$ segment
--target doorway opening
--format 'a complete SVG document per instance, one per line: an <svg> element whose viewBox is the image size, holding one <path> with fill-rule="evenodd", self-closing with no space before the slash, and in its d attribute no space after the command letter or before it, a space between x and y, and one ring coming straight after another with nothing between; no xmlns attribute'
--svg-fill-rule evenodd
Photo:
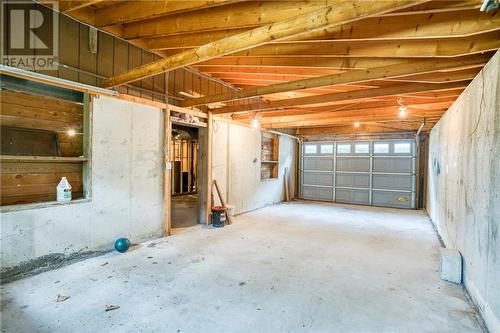
<svg viewBox="0 0 500 333"><path fill-rule="evenodd" d="M171 176L171 227L174 232L197 225L199 218L199 187L200 183L199 178L199 133L198 128L185 126L176 124L172 124L171 139L170 159L172 163Z"/></svg>

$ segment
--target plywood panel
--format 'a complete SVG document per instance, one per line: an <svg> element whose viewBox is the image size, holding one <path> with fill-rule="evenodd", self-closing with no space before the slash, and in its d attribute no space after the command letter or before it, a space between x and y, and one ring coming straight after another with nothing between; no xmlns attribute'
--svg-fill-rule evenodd
<svg viewBox="0 0 500 333"><path fill-rule="evenodd" d="M95 53L91 53L89 49L89 32L90 28L85 25L79 25L79 68L85 71L92 73L96 73L97 69L97 56ZM96 85L96 78L95 76L83 73L79 73L79 82L91 85Z"/></svg>
<svg viewBox="0 0 500 333"><path fill-rule="evenodd" d="M153 77L149 77L142 80L142 88L148 90L150 90L148 91L141 91L141 97L143 98L152 100L153 99L153 95L150 91L153 91ZM153 54L149 52L142 50L142 64L152 63L153 59Z"/></svg>
<svg viewBox="0 0 500 333"><path fill-rule="evenodd" d="M132 45L129 45L128 50L128 68L135 68L141 66L142 62L142 52L139 48ZM128 88L128 93L133 96L141 97L141 93L140 89L134 89L133 87L137 87L142 88L141 81L135 81L130 83L131 86L134 86Z"/></svg>
<svg viewBox="0 0 500 333"><path fill-rule="evenodd" d="M118 39L114 39L113 71L113 75L117 75L125 72L128 68L128 43ZM120 93L128 94L128 90L126 86L118 86L117 89Z"/></svg>
<svg viewBox="0 0 500 333"><path fill-rule="evenodd" d="M98 32L98 43L97 66L97 74L106 78L113 76L114 51L114 38L111 36L102 32ZM98 85L103 79L98 79Z"/></svg>
<svg viewBox="0 0 500 333"><path fill-rule="evenodd" d="M3 162L0 176L1 184L1 205L7 205L29 203L43 201L52 201L56 200L56 187L62 177L66 177L72 186L72 195L73 199L81 198L83 193L82 172L82 163L37 163L25 162L21 163L17 162Z"/></svg>
<svg viewBox="0 0 500 333"><path fill-rule="evenodd" d="M59 51L60 63L77 68L79 67L79 23L63 15L59 15ZM78 73L70 69L60 68L59 73L59 77L74 81L78 81L79 77Z"/></svg>

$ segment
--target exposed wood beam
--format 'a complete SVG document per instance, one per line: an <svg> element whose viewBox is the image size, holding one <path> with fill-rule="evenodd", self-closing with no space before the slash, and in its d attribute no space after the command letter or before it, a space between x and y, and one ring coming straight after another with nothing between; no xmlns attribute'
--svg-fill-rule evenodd
<svg viewBox="0 0 500 333"><path fill-rule="evenodd" d="M435 83L462 81L468 79L473 79L480 71L484 64L480 64L475 68L461 70L441 72L436 72L417 75L409 75L387 80L385 81L398 82L412 82ZM267 85L279 82L283 82L302 79L312 76L298 75L263 74L245 73L217 73L212 75L224 81L238 85L242 83L253 83L256 85Z"/></svg>
<svg viewBox="0 0 500 333"><path fill-rule="evenodd" d="M464 37L496 30L500 30L500 12L496 11L487 13L474 10L467 11L439 13L434 15L422 14L371 18L358 22L322 30L304 33L274 43L303 43L313 45L318 41L333 40L337 41L354 40L385 40L418 39ZM194 47L244 31L246 29L237 29L235 30L225 30L201 32L146 39L145 43L148 48L161 50L178 49Z"/></svg>
<svg viewBox="0 0 500 333"><path fill-rule="evenodd" d="M460 70L448 72L438 72L416 75L412 75L386 80L392 82L410 82L433 83L439 83L460 81L467 80L471 80L479 73L483 66L481 65L477 67L464 70Z"/></svg>
<svg viewBox="0 0 500 333"><path fill-rule="evenodd" d="M411 15L424 13L425 14L432 14L452 11L463 10L476 9L480 8L482 0L464 0L462 1L438 0L414 6L410 8L402 10L398 10L390 13L384 14L385 16L398 15L402 13L406 15Z"/></svg>
<svg viewBox="0 0 500 333"><path fill-rule="evenodd" d="M429 92L462 89L468 85L469 81L441 84L428 84L416 83L400 84L378 88L366 89L348 92L321 95L286 99L287 100L268 101L237 106L226 107L213 110L213 114L218 114L242 112L271 110L275 110L290 107L296 107L302 105L310 105L332 103L351 103L357 100L372 98L391 96L401 96L407 94L422 92Z"/></svg>
<svg viewBox="0 0 500 333"><path fill-rule="evenodd" d="M310 30L324 28L335 25L343 24L382 13L416 4L423 1L399 0L387 0L374 2L355 2L347 1L339 2L334 6L330 6L297 17L272 24L206 44L195 49L186 51L174 56L142 66L103 81L103 87L111 87L147 77L188 65L244 50Z"/></svg>
<svg viewBox="0 0 500 333"><path fill-rule="evenodd" d="M346 125L341 126L325 127L298 128L297 129L295 135L304 136L314 136L342 134L358 134L374 132L376 133L401 132L401 129L390 128L386 126L382 126L379 122L373 122L375 123L363 124L356 128L351 125L346 126ZM414 124L415 130L418 128L416 124L415 126Z"/></svg>
<svg viewBox="0 0 500 333"><path fill-rule="evenodd" d="M62 13L67 13L87 7L104 1L105 0L69 0L67 1L59 1L59 11L64 12Z"/></svg>
<svg viewBox="0 0 500 333"><path fill-rule="evenodd" d="M500 31L496 31L465 38L425 40L383 41L316 41L313 47L307 44L301 43L274 44L261 46L260 47L233 54L232 56L261 57L273 57L277 56L286 57L316 56L321 57L402 57L406 58L425 57L451 57L465 55L470 55L495 50L500 48Z"/></svg>
<svg viewBox="0 0 500 333"><path fill-rule="evenodd" d="M209 60L193 66L203 71L205 67L221 67L232 66L237 67L256 66L264 68L274 68L278 69L285 68L299 68L306 69L310 68L317 69L336 69L340 70L351 69L366 69L404 63L408 61L404 58L380 57L365 58L347 57L337 57L333 58L323 57L281 57L277 56L273 57L238 57L230 56ZM491 58L494 52L485 52L485 54Z"/></svg>
<svg viewBox="0 0 500 333"><path fill-rule="evenodd" d="M186 100L181 103L184 107L201 105L209 103L240 99L283 92L343 84L357 83L371 80L392 78L412 74L420 74L453 68L457 69L473 65L484 64L489 60L482 56L478 56L461 59L421 60L400 64L381 67L360 71L354 71L311 78L276 84L265 87L260 87L236 91L229 93L207 96L200 98Z"/></svg>
<svg viewBox="0 0 500 333"><path fill-rule="evenodd" d="M285 43L292 40L295 42L310 44L321 40L325 41L332 40L336 41L371 40L395 40L416 39L449 38L466 37L482 33L500 30L500 15L497 11L486 13L475 10L470 11L448 12L431 15L425 14L403 15L384 17L371 18L358 22L347 24L340 27L334 27L318 31L306 32L292 38L285 39L280 43Z"/></svg>
<svg viewBox="0 0 500 333"><path fill-rule="evenodd" d="M328 112L346 111L353 110L364 110L399 106L395 98L390 99L392 100L373 102L354 102L353 104L349 104L333 106L328 106L305 108L296 108L276 111L264 112L260 112L258 115L259 119L266 118L272 118L299 115L324 114ZM425 99L411 98L405 98L404 101L405 105L409 108L421 108L423 109L442 108L454 102L458 95L454 95L449 97L437 98L430 101ZM239 120L252 119L255 117L255 113L249 112L247 113L231 115L233 120Z"/></svg>
<svg viewBox="0 0 500 333"><path fill-rule="evenodd" d="M164 36L182 33L189 33L213 31L229 29L253 28L277 22L303 14L320 8L326 5L333 5L340 1L330 0L299 0L295 1L255 1L224 6L207 10L202 10L152 19L134 23L124 24L125 38L142 38L156 36ZM409 12L413 15L420 13L430 14L451 10L455 11L470 8L470 2L454 1L448 1L432 7L423 8ZM479 0L474 3L480 4ZM389 13L380 13L384 15Z"/></svg>
<svg viewBox="0 0 500 333"><path fill-rule="evenodd" d="M368 114L373 115L383 115L381 114L390 115L394 119L407 119L405 118L400 118L398 110L400 106L390 106L386 107L377 107L364 109L362 108L356 109L325 112L310 114L300 114L276 117L272 117L258 118L264 123L292 122L305 120L309 121L327 119L333 117L354 117L363 116ZM447 110L453 102L443 102L441 103L437 103L429 104L424 107L416 105L408 105L408 114L413 115L427 114L435 112L442 112Z"/></svg>
<svg viewBox="0 0 500 333"><path fill-rule="evenodd" d="M213 31L240 28L253 28L286 20L311 12L319 10L328 6L336 5L340 1L330 0L314 0L312 1L258 1L246 2L182 14L158 18L124 25L124 38L128 39L135 38L141 38L157 36L164 36L174 34Z"/></svg>
<svg viewBox="0 0 500 333"><path fill-rule="evenodd" d="M216 75L227 74L252 74L254 73L270 75L274 74L279 75L296 75L305 77L325 75L339 73L344 72L347 70L331 69L318 69L310 68L306 69L302 68L270 68L266 67L250 66L230 66L226 67L216 66L212 67L209 66L205 67L200 67L204 73Z"/></svg>
<svg viewBox="0 0 500 333"><path fill-rule="evenodd" d="M290 122L282 121L277 121L271 122L261 121L261 126L265 128L285 128L294 127L315 126L338 125L352 124L355 122L367 122L390 121L396 122L401 121L394 113L395 112L390 110L385 112L364 112L363 114L351 115L337 115L328 117L324 117L320 119L291 121ZM404 120L407 121L421 121L428 118L433 119L439 119L446 110L438 111L408 112Z"/></svg>
<svg viewBox="0 0 500 333"><path fill-rule="evenodd" d="M186 12L214 7L244 1L242 0L214 0L204 1L192 0L188 1L184 0L175 0L147 1L142 0L138 1L126 1L122 3L96 10L95 20L97 27L103 27L111 25L120 24L149 19L169 15L178 14Z"/></svg>

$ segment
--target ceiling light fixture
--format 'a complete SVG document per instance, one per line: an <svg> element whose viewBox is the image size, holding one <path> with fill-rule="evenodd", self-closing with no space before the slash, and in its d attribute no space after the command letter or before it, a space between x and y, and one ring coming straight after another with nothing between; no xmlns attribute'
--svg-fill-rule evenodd
<svg viewBox="0 0 500 333"><path fill-rule="evenodd" d="M76 134L76 131L74 129L70 129L67 131L67 135L72 137L73 136L77 135Z"/></svg>
<svg viewBox="0 0 500 333"><path fill-rule="evenodd" d="M355 123L354 121L354 127L359 128L360 126L360 122L356 121Z"/></svg>
<svg viewBox="0 0 500 333"><path fill-rule="evenodd" d="M407 115L407 111L408 109L406 105L404 105L404 102L402 98L398 98L397 101L397 102L399 105L399 116L401 117L405 117Z"/></svg>
<svg viewBox="0 0 500 333"><path fill-rule="evenodd" d="M254 128L260 128L260 121L258 120L259 119L253 118L251 122L251 126Z"/></svg>

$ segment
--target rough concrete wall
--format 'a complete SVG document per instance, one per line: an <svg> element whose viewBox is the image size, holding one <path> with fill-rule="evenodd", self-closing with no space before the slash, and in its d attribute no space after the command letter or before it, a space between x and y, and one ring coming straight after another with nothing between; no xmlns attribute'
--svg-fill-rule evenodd
<svg viewBox="0 0 500 333"><path fill-rule="evenodd" d="M134 241L162 235L163 184L162 155L163 118L161 109L112 98L102 97L94 99L93 108L92 163L92 197L90 201L28 210L2 213L1 218L1 263L3 271L10 267L31 262L33 267L44 264L36 259L50 260L50 256L57 256L63 259L75 254L110 249L115 239L123 235Z"/></svg>
<svg viewBox="0 0 500 333"><path fill-rule="evenodd" d="M212 177L217 180L222 192L229 204L235 205L235 213L238 214L279 202L284 200L284 169L286 166L293 176L294 160L294 139L284 136L280 136L279 157L279 178L261 181L260 177L261 145L261 131L246 127L220 121L216 121L214 125L212 163ZM290 179L290 185L294 179Z"/></svg>
<svg viewBox="0 0 500 333"><path fill-rule="evenodd" d="M459 249L463 257L464 269L464 284L479 308L488 327L491 332L500 332L500 158L500 89L499 78L500 52L497 53L446 113L430 133L427 209L430 217L447 247Z"/></svg>

